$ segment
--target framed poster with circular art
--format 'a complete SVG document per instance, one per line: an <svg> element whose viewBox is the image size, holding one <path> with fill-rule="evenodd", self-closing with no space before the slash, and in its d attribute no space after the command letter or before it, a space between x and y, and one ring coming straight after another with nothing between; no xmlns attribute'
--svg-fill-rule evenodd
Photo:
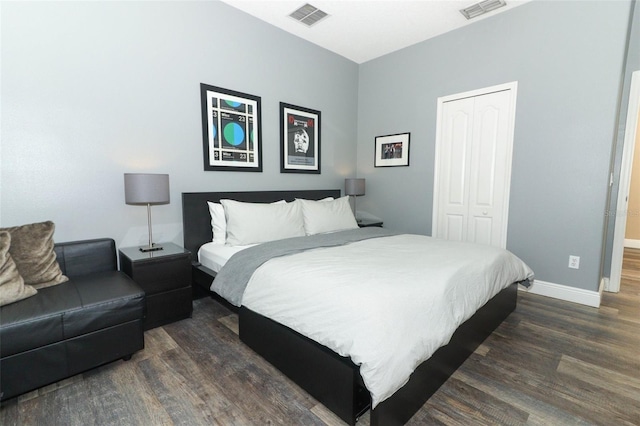
<svg viewBox="0 0 640 426"><path fill-rule="evenodd" d="M262 172L261 135L261 97L255 96L200 83L201 97L203 140L204 171L245 171Z"/></svg>

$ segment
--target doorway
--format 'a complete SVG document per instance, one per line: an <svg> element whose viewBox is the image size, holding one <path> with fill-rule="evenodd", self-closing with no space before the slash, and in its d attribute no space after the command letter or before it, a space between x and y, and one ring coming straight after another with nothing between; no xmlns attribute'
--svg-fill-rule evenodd
<svg viewBox="0 0 640 426"><path fill-rule="evenodd" d="M640 71L635 71L632 75L628 109L627 114L619 185L616 209L610 278L608 283L605 287L605 291L615 292L619 292L622 273L622 267L624 252L624 244L629 208L629 195L633 165L633 160L635 149L635 143L638 133L640 109Z"/></svg>
<svg viewBox="0 0 640 426"><path fill-rule="evenodd" d="M466 241L506 248L506 239L511 173L517 81L474 91L438 98L437 116L433 219L432 236L440 238L459 241Z"/></svg>

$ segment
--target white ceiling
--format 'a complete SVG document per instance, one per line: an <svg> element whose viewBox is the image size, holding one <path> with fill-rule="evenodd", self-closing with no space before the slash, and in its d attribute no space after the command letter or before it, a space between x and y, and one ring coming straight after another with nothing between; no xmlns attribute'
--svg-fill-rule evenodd
<svg viewBox="0 0 640 426"><path fill-rule="evenodd" d="M506 0L507 5L470 20L466 19L459 10L476 3L480 0L343 0L339 1L315 0L221 0L232 6L286 31L358 63L362 63L425 40L523 4L532 0ZM310 28L288 16L307 2L330 15Z"/></svg>

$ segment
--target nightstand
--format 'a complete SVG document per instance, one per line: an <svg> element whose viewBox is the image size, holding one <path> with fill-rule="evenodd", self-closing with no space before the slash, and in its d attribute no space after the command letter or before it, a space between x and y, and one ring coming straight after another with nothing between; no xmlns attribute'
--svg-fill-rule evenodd
<svg viewBox="0 0 640 426"><path fill-rule="evenodd" d="M380 221L368 219L363 219L357 222L357 223L360 228L369 227L383 227L383 221Z"/></svg>
<svg viewBox="0 0 640 426"><path fill-rule="evenodd" d="M120 266L122 271L131 277L146 292L146 314L144 322L144 329L146 330L192 316L191 253L178 245L171 243L161 243L163 250L143 252L137 247L120 248L119 252Z"/></svg>

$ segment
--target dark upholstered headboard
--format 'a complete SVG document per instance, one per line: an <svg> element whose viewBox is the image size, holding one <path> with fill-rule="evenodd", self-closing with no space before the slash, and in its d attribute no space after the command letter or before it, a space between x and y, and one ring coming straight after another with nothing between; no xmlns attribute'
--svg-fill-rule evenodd
<svg viewBox="0 0 640 426"><path fill-rule="evenodd" d="M211 223L211 218L208 207L207 201L218 202L222 199L229 199L246 202L273 202L281 200L292 201L298 198L317 200L327 197L337 198L341 196L341 190L290 190L288 191L261 191L239 192L210 192L182 193L182 202L184 247L192 253L192 259L196 261L198 249L205 243L212 241L213 237Z"/></svg>

